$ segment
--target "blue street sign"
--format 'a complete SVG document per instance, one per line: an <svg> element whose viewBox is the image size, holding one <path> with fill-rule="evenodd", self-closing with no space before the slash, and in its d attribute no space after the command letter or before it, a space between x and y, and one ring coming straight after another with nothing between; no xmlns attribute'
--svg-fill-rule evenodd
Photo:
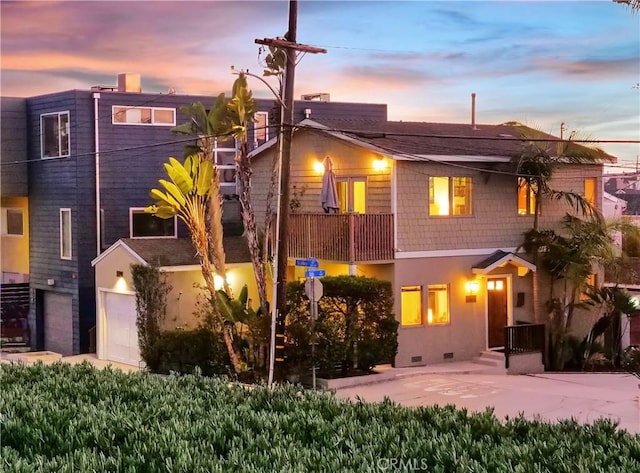
<svg viewBox="0 0 640 473"><path fill-rule="evenodd" d="M317 268L319 265L318 260L314 258L309 258L307 259L296 259L295 261L295 265L298 266Z"/></svg>
<svg viewBox="0 0 640 473"><path fill-rule="evenodd" d="M309 278L324 277L325 275L325 270L307 270L305 273L305 277Z"/></svg>

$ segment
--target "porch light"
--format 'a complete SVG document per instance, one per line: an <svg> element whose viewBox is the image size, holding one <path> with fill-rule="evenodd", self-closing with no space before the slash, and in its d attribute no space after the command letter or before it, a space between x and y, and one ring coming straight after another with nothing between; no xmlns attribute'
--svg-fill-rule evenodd
<svg viewBox="0 0 640 473"><path fill-rule="evenodd" d="M477 295L479 290L479 281L475 280L470 280L465 283L465 291L466 295L465 299L467 303L475 303L477 299Z"/></svg>
<svg viewBox="0 0 640 473"><path fill-rule="evenodd" d="M128 289L127 283L124 277L123 271L116 271L116 277L117 279L115 284L115 288L116 292L120 292L121 293L127 291Z"/></svg>
<svg viewBox="0 0 640 473"><path fill-rule="evenodd" d="M313 165L313 168L315 172L319 174L323 174L324 172L324 166L322 161L318 160L316 160Z"/></svg>
<svg viewBox="0 0 640 473"><path fill-rule="evenodd" d="M379 171L386 169L388 164L387 161L384 157L376 157L373 162L373 166L374 170Z"/></svg>

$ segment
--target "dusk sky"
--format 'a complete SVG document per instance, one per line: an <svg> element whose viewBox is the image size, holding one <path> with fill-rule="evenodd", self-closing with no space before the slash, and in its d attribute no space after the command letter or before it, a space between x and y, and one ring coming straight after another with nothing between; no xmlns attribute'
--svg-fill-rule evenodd
<svg viewBox="0 0 640 473"><path fill-rule="evenodd" d="M639 140L640 132L640 14L612 1L464 1L299 1L298 42L328 49L328 53L302 56L296 71L296 98L305 93L327 92L333 101L387 103L390 120L463 122L470 121L470 93L477 93L477 122L494 123L516 120L558 135L562 121L568 131L578 130L582 136L599 139ZM116 85L118 72L141 73L143 92L166 92L172 87L180 94L216 94L229 91L234 78L230 65L260 74L262 69L254 39L282 36L288 27L288 1L95 1L1 2L1 95L6 96L31 96L71 89L87 89L94 85ZM633 169L640 154L639 144L600 145ZM269 92L258 80L249 81L257 97L269 97Z"/></svg>

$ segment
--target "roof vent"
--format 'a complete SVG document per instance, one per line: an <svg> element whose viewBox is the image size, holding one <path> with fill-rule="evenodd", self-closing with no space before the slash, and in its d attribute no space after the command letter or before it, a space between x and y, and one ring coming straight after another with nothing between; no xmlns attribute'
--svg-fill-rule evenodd
<svg viewBox="0 0 640 473"><path fill-rule="evenodd" d="M123 73L118 75L118 92L138 93L142 93L140 74L130 73Z"/></svg>
<svg viewBox="0 0 640 473"><path fill-rule="evenodd" d="M323 102L330 102L330 94L328 93L313 93L309 94L304 94L301 96L301 100L309 101L316 100Z"/></svg>

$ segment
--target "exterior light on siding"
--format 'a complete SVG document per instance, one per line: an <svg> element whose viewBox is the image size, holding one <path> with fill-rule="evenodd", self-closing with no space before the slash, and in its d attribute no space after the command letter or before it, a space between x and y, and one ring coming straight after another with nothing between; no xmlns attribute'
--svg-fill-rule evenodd
<svg viewBox="0 0 640 473"><path fill-rule="evenodd" d="M319 174L323 174L324 172L324 166L322 161L318 160L316 160L313 165L313 168L315 172Z"/></svg>
<svg viewBox="0 0 640 473"><path fill-rule="evenodd" d="M477 299L477 295L479 290L479 282L476 280L468 280L465 285L465 291L466 295L465 299L467 303L475 303Z"/></svg>
<svg viewBox="0 0 640 473"><path fill-rule="evenodd" d="M379 158L375 158L373 162L373 166L374 170L379 171L385 170L388 166L387 160L386 159L382 157L377 157Z"/></svg>
<svg viewBox="0 0 640 473"><path fill-rule="evenodd" d="M125 280L123 271L116 271L116 277L117 279L115 284L115 288L116 292L125 292L128 290L128 286L126 280Z"/></svg>

